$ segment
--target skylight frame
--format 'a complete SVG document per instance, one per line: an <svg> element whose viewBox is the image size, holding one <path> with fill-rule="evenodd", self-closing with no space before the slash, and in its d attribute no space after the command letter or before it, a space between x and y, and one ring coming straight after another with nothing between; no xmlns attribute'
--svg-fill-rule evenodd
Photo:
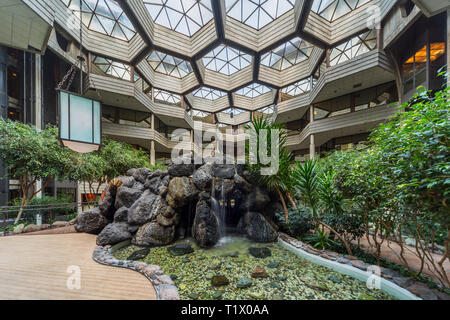
<svg viewBox="0 0 450 320"><path fill-rule="evenodd" d="M370 0L352 0L357 2L352 6L348 0L313 0L313 4L311 10L313 12L314 12L324 19L329 22L334 22L355 10L372 1ZM330 14L328 17L324 14L326 10L330 10ZM341 14L338 10L342 10ZM338 16L335 15L338 11Z"/></svg>
<svg viewBox="0 0 450 320"><path fill-rule="evenodd" d="M131 81L131 74L132 66L107 58L106 58L92 54L91 57L91 62L101 70L106 75L110 76L127 81ZM135 79L132 80L135 81Z"/></svg>
<svg viewBox="0 0 450 320"><path fill-rule="evenodd" d="M296 37L282 44L276 48L262 55L261 60L261 65L265 66L278 71L282 71L294 66L309 59L314 47L314 46L306 41L299 37Z"/></svg>
<svg viewBox="0 0 450 320"><path fill-rule="evenodd" d="M256 30L260 30L285 14L294 9L295 5L295 0L225 0L226 4L225 9L227 16L236 20ZM275 6L275 13L268 10L271 6Z"/></svg>
<svg viewBox="0 0 450 320"><path fill-rule="evenodd" d="M195 97L207 100L214 101L219 99L227 95L228 94L224 91L207 87L202 87L192 92L192 95Z"/></svg>
<svg viewBox="0 0 450 320"><path fill-rule="evenodd" d="M333 48L330 53L330 66L334 66L339 64L350 60L362 54L375 50L377 47L377 36L375 30L370 30L368 31L356 36L349 40Z"/></svg>
<svg viewBox="0 0 450 320"><path fill-rule="evenodd" d="M123 41L128 42L132 40L137 33L133 25L120 6L115 0L82 0L82 9L79 5L81 0L61 0L80 20L83 15L83 23L89 30ZM123 37L114 34L115 30L120 31L123 35ZM110 24L108 28L104 25Z"/></svg>
<svg viewBox="0 0 450 320"><path fill-rule="evenodd" d="M227 76L230 76L248 67L251 67L253 63L253 57L250 55L244 52L227 45L221 44L201 58L204 67L209 70L214 71Z"/></svg>
<svg viewBox="0 0 450 320"><path fill-rule="evenodd" d="M236 91L235 94L246 97L251 98L255 98L262 95L272 91L273 89L267 86L261 84L255 83L253 83L249 85Z"/></svg>
<svg viewBox="0 0 450 320"><path fill-rule="evenodd" d="M211 21L214 17L212 9L211 0L194 0L184 1L184 5L182 0L157 0L147 1L143 1L145 7L153 22L159 25L179 33L188 37L192 37ZM187 2L191 3L189 7L185 8Z"/></svg>
<svg viewBox="0 0 450 320"><path fill-rule="evenodd" d="M180 106L181 104L181 99L182 99L181 95L175 94L161 89L155 88L153 89L154 101L156 102L173 105Z"/></svg>
<svg viewBox="0 0 450 320"><path fill-rule="evenodd" d="M281 91L282 93L287 95L291 97L296 97L311 92L311 77L309 77L300 80L292 84L282 88Z"/></svg>
<svg viewBox="0 0 450 320"><path fill-rule="evenodd" d="M220 113L223 113L231 116L232 117L238 115L242 114L249 111L240 108L234 107L230 107L220 111Z"/></svg>
<svg viewBox="0 0 450 320"><path fill-rule="evenodd" d="M162 74L174 77L178 79L182 79L192 73L193 69L189 61L184 60L157 50L153 50L147 57L146 60L154 71Z"/></svg>

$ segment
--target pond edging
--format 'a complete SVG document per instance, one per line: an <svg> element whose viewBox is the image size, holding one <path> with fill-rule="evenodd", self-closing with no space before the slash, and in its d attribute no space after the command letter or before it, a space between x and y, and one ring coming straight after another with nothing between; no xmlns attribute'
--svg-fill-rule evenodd
<svg viewBox="0 0 450 320"><path fill-rule="evenodd" d="M149 265L143 262L127 260L120 260L115 258L112 254L114 250L109 244L105 246L97 246L93 253L93 260L100 264L113 267L126 268L140 273L148 279L154 287L157 296L157 300L180 300L178 290L171 278L167 274L166 276L158 265Z"/></svg>
<svg viewBox="0 0 450 320"><path fill-rule="evenodd" d="M343 255L334 254L333 256L310 248L300 241L280 232L278 243L287 249L301 257L311 262L331 269L340 273L345 274L362 281L367 281L372 274L365 271L363 269L371 266L358 260L345 259ZM379 278L381 287L380 289L401 300L422 300L422 299L406 289L385 278L389 274L389 269L382 268L382 272ZM339 262L335 260L341 259ZM355 267L355 263L359 268Z"/></svg>

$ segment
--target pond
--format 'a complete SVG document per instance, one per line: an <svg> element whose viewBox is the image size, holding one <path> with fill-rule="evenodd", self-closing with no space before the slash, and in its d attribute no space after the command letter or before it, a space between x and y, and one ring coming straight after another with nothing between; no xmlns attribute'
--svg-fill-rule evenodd
<svg viewBox="0 0 450 320"><path fill-rule="evenodd" d="M215 247L208 249L199 248L194 241L187 239L179 241L169 246L151 248L148 255L140 261L160 266L164 273L171 276L179 290L180 298L188 300L193 299L208 300L213 299L236 300L256 299L277 300L394 300L395 298L380 290L372 290L366 287L366 283L304 260L277 243L261 244L253 242L241 237L224 237ZM136 250L142 250L142 247L131 245L115 252L114 256L122 260L127 260ZM179 244L188 244L195 250L191 253L178 256L172 254L168 249ZM261 258L254 257L250 251L255 254L263 252L271 255ZM261 250L256 248L267 248Z"/></svg>

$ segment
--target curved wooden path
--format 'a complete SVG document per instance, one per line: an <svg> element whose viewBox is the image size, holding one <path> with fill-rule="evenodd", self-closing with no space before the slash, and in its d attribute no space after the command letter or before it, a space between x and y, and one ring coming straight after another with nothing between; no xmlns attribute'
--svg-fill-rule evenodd
<svg viewBox="0 0 450 320"><path fill-rule="evenodd" d="M0 299L4 299L81 300L120 300L125 299L140 300L144 299L151 300L156 299L156 293L151 283L143 275L131 270L104 266L97 263L92 259L92 253L95 247L96 236L86 234L75 233L71 234L20 236L0 237ZM73 289L68 288L67 284L68 280L75 273L67 273L70 266L75 271L79 266L80 274L80 289L76 289L76 281L69 281Z"/></svg>

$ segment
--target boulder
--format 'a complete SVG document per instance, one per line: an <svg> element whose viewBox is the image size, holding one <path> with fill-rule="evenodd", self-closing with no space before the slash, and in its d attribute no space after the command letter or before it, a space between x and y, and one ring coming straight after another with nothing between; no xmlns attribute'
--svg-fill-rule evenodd
<svg viewBox="0 0 450 320"><path fill-rule="evenodd" d="M233 178L234 180L235 187L240 190L246 193L250 193L253 187L250 183L249 183L241 176L237 174L235 174Z"/></svg>
<svg viewBox="0 0 450 320"><path fill-rule="evenodd" d="M218 241L220 237L219 225L217 219L211 209L207 201L202 200L197 203L196 212L192 228L192 234L194 238L198 245L205 248L214 246Z"/></svg>
<svg viewBox="0 0 450 320"><path fill-rule="evenodd" d="M150 249L148 248L143 248L145 249L141 249L134 252L126 259L128 260L135 261L139 260L143 260L150 252Z"/></svg>
<svg viewBox="0 0 450 320"><path fill-rule="evenodd" d="M25 225L24 224L20 224L16 226L15 226L13 230L13 234L18 234L23 233L23 231L25 227Z"/></svg>
<svg viewBox="0 0 450 320"><path fill-rule="evenodd" d="M255 212L246 212L242 217L238 224L238 231L243 234L246 234L248 238L254 241L259 242L272 242L276 241L278 237L278 233L262 214Z"/></svg>
<svg viewBox="0 0 450 320"><path fill-rule="evenodd" d="M34 232L39 231L41 230L40 226L38 226L34 224L31 224L24 227L23 232L24 233Z"/></svg>
<svg viewBox="0 0 450 320"><path fill-rule="evenodd" d="M117 209L126 206L124 207L130 208L141 195L143 191L139 189L135 189L123 186L120 186L117 191L115 206Z"/></svg>
<svg viewBox="0 0 450 320"><path fill-rule="evenodd" d="M194 250L190 244L179 244L168 248L169 253L170 253L174 256L180 256L193 253L194 251Z"/></svg>
<svg viewBox="0 0 450 320"><path fill-rule="evenodd" d="M179 164L171 164L168 168L168 172L170 176L175 177L187 177L191 176L194 172L196 166L192 163L187 164L183 163Z"/></svg>
<svg viewBox="0 0 450 320"><path fill-rule="evenodd" d="M120 176L114 179L114 180L118 180L121 181L121 185L120 186L128 187L132 187L134 185L135 181L131 174L131 176L126 175L128 176ZM131 169L134 170L136 169Z"/></svg>
<svg viewBox="0 0 450 320"><path fill-rule="evenodd" d="M209 190L213 178L212 174L213 168L212 164L208 163L207 163L195 171L192 177L195 185L199 190Z"/></svg>
<svg viewBox="0 0 450 320"><path fill-rule="evenodd" d="M167 200L168 204L173 208L178 208L182 207L197 196L198 191L193 182L192 178L184 177L174 177L169 183L168 189Z"/></svg>
<svg viewBox="0 0 450 320"><path fill-rule="evenodd" d="M57 228L66 227L70 225L70 223L66 221L56 221L52 224L52 228Z"/></svg>
<svg viewBox="0 0 450 320"><path fill-rule="evenodd" d="M129 209L125 207L121 207L115 212L114 217L114 222L118 223L119 222L127 222L128 220L128 213Z"/></svg>
<svg viewBox="0 0 450 320"><path fill-rule="evenodd" d="M271 256L271 252L269 248L261 247L263 248L254 247L250 247L248 250L250 254L256 258L265 258Z"/></svg>
<svg viewBox="0 0 450 320"><path fill-rule="evenodd" d="M166 172L158 171L148 177L144 187L152 192L157 195L160 195L167 187L170 180L170 176L168 176Z"/></svg>
<svg viewBox="0 0 450 320"><path fill-rule="evenodd" d="M231 164L217 164L213 166L213 176L218 178L229 179L233 179L234 175L235 175L236 171L235 165Z"/></svg>
<svg viewBox="0 0 450 320"><path fill-rule="evenodd" d="M232 179L228 179L214 178L214 190L216 198L218 198L222 193L223 192L225 197L227 198L231 198L234 190L234 180Z"/></svg>
<svg viewBox="0 0 450 320"><path fill-rule="evenodd" d="M211 278L211 284L214 286L225 286L229 284L230 282L227 277L226 277L222 275L216 275Z"/></svg>
<svg viewBox="0 0 450 320"><path fill-rule="evenodd" d="M132 235L128 230L128 226L127 223L122 222L120 223L112 223L106 226L97 237L97 245L103 246L108 245L113 245L122 241L126 240L131 239Z"/></svg>
<svg viewBox="0 0 450 320"><path fill-rule="evenodd" d="M142 184L145 184L146 181L148 176L149 176L153 173L152 172L149 168L139 168L134 171L132 176L133 176L134 179Z"/></svg>
<svg viewBox="0 0 450 320"><path fill-rule="evenodd" d="M270 202L271 201L270 197L268 193L264 188L260 187L256 187L247 197L243 202L241 208L242 212L251 211L262 212Z"/></svg>
<svg viewBox="0 0 450 320"><path fill-rule="evenodd" d="M99 205L100 213L104 216L109 220L113 219L116 208L115 207L115 199L117 192L117 187L113 185L107 189L104 196L102 200L99 201Z"/></svg>
<svg viewBox="0 0 450 320"><path fill-rule="evenodd" d="M174 240L175 234L175 226L168 227L164 227L160 225L156 222L149 222L139 228L137 232L134 240L135 244L140 245L146 246L155 245L166 245L170 243Z"/></svg>
<svg viewBox="0 0 450 320"><path fill-rule="evenodd" d="M131 225L141 225L146 223L157 217L156 216L156 211L158 207L159 202L161 202L161 198L158 196L152 193L147 189L134 204L129 208L128 213L128 223Z"/></svg>
<svg viewBox="0 0 450 320"><path fill-rule="evenodd" d="M100 212L99 208L94 208L83 212L77 216L75 226L75 230L78 232L83 232L87 233L96 234L100 233L103 229L108 223L108 221Z"/></svg>
<svg viewBox="0 0 450 320"><path fill-rule="evenodd" d="M257 268L252 272L251 277L254 278L264 278L268 277L268 275L265 269L263 268Z"/></svg>

